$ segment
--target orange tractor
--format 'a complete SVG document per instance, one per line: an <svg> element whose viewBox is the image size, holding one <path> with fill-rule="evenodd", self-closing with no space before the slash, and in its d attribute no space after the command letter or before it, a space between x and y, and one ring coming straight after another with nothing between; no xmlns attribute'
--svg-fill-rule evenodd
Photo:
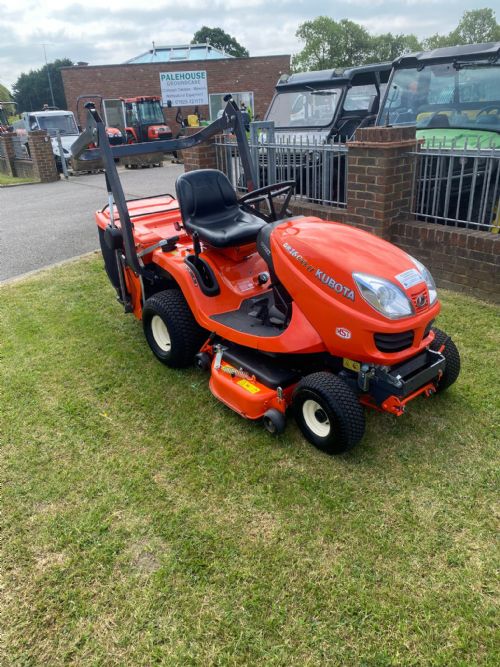
<svg viewBox="0 0 500 667"><path fill-rule="evenodd" d="M165 122L159 96L142 96L141 97L127 98L122 100L124 105L125 117L125 126L127 143L155 142L172 138L172 132L169 126Z"/></svg>
<svg viewBox="0 0 500 667"><path fill-rule="evenodd" d="M89 137L99 135L98 149L106 167L109 204L95 214L106 271L125 310L142 322L146 339L157 360L175 369L195 363L210 374L209 388L218 399L244 417L260 421L271 434L281 433L291 411L307 441L333 455L350 449L364 436L364 406L399 416L416 396L430 396L449 387L458 378L461 357L449 336L433 326L440 309L435 284L427 268L405 252L375 236L349 226L309 216L292 216L287 208L296 183L282 182L254 190L255 176L240 110L229 97L223 116L194 135L161 143L162 150L180 150L192 147L227 129L235 133L249 192L239 200L224 173L210 169L181 174L176 182L176 197L169 195L126 201L113 158L156 147L131 145L111 147L106 140L105 128L96 110L90 107L88 137L82 136L73 146L74 155L84 151Z"/></svg>

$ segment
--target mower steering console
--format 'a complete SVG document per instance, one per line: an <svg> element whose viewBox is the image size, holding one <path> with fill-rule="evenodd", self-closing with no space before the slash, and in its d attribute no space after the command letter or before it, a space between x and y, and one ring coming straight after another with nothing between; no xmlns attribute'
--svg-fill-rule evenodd
<svg viewBox="0 0 500 667"><path fill-rule="evenodd" d="M238 203L241 208L261 218L269 223L279 220L292 214L287 208L296 186L296 181L287 181L279 183L268 185L250 192L239 198ZM258 205L263 201L267 202L269 211L265 212L261 211ZM278 197L284 197L284 200L279 202L280 206L278 210L275 209L274 199Z"/></svg>

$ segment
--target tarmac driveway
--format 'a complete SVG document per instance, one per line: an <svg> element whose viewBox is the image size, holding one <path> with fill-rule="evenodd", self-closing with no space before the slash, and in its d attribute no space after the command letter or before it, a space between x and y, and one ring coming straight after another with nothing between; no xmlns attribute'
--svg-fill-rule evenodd
<svg viewBox="0 0 500 667"><path fill-rule="evenodd" d="M67 181L0 188L0 282L94 250L98 248L97 232L93 213L107 203L104 174L72 177ZM182 166L164 162L164 167L133 170L119 169L126 196L130 198L166 193L175 194L175 180L183 170Z"/></svg>

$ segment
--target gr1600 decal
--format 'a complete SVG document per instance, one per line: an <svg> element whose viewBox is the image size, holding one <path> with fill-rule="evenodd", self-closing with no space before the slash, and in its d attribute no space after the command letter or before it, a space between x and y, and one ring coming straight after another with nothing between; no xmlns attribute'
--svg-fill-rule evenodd
<svg viewBox="0 0 500 667"><path fill-rule="evenodd" d="M286 242L284 242L283 246L287 252L303 266L309 273L314 273L315 278L338 294L353 301L355 300L355 295L353 289L337 281L332 277L320 269L310 264L308 260L303 257L299 252Z"/></svg>

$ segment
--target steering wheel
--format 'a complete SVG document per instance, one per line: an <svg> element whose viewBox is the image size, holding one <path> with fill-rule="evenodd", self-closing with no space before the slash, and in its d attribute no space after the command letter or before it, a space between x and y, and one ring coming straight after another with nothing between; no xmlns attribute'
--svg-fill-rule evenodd
<svg viewBox="0 0 500 667"><path fill-rule="evenodd" d="M476 115L476 118L482 114L489 114L489 112L494 110L496 111L496 115L498 116L500 112L500 104L491 104L485 106L480 109Z"/></svg>
<svg viewBox="0 0 500 667"><path fill-rule="evenodd" d="M291 197L295 189L296 185L296 181L286 181L261 187L246 194L237 201L241 208L261 218L269 223L276 221L292 213L287 208ZM258 204L264 201L268 202L269 213L263 212L259 209ZM277 212L274 205L274 198L284 196L284 201L282 202Z"/></svg>

